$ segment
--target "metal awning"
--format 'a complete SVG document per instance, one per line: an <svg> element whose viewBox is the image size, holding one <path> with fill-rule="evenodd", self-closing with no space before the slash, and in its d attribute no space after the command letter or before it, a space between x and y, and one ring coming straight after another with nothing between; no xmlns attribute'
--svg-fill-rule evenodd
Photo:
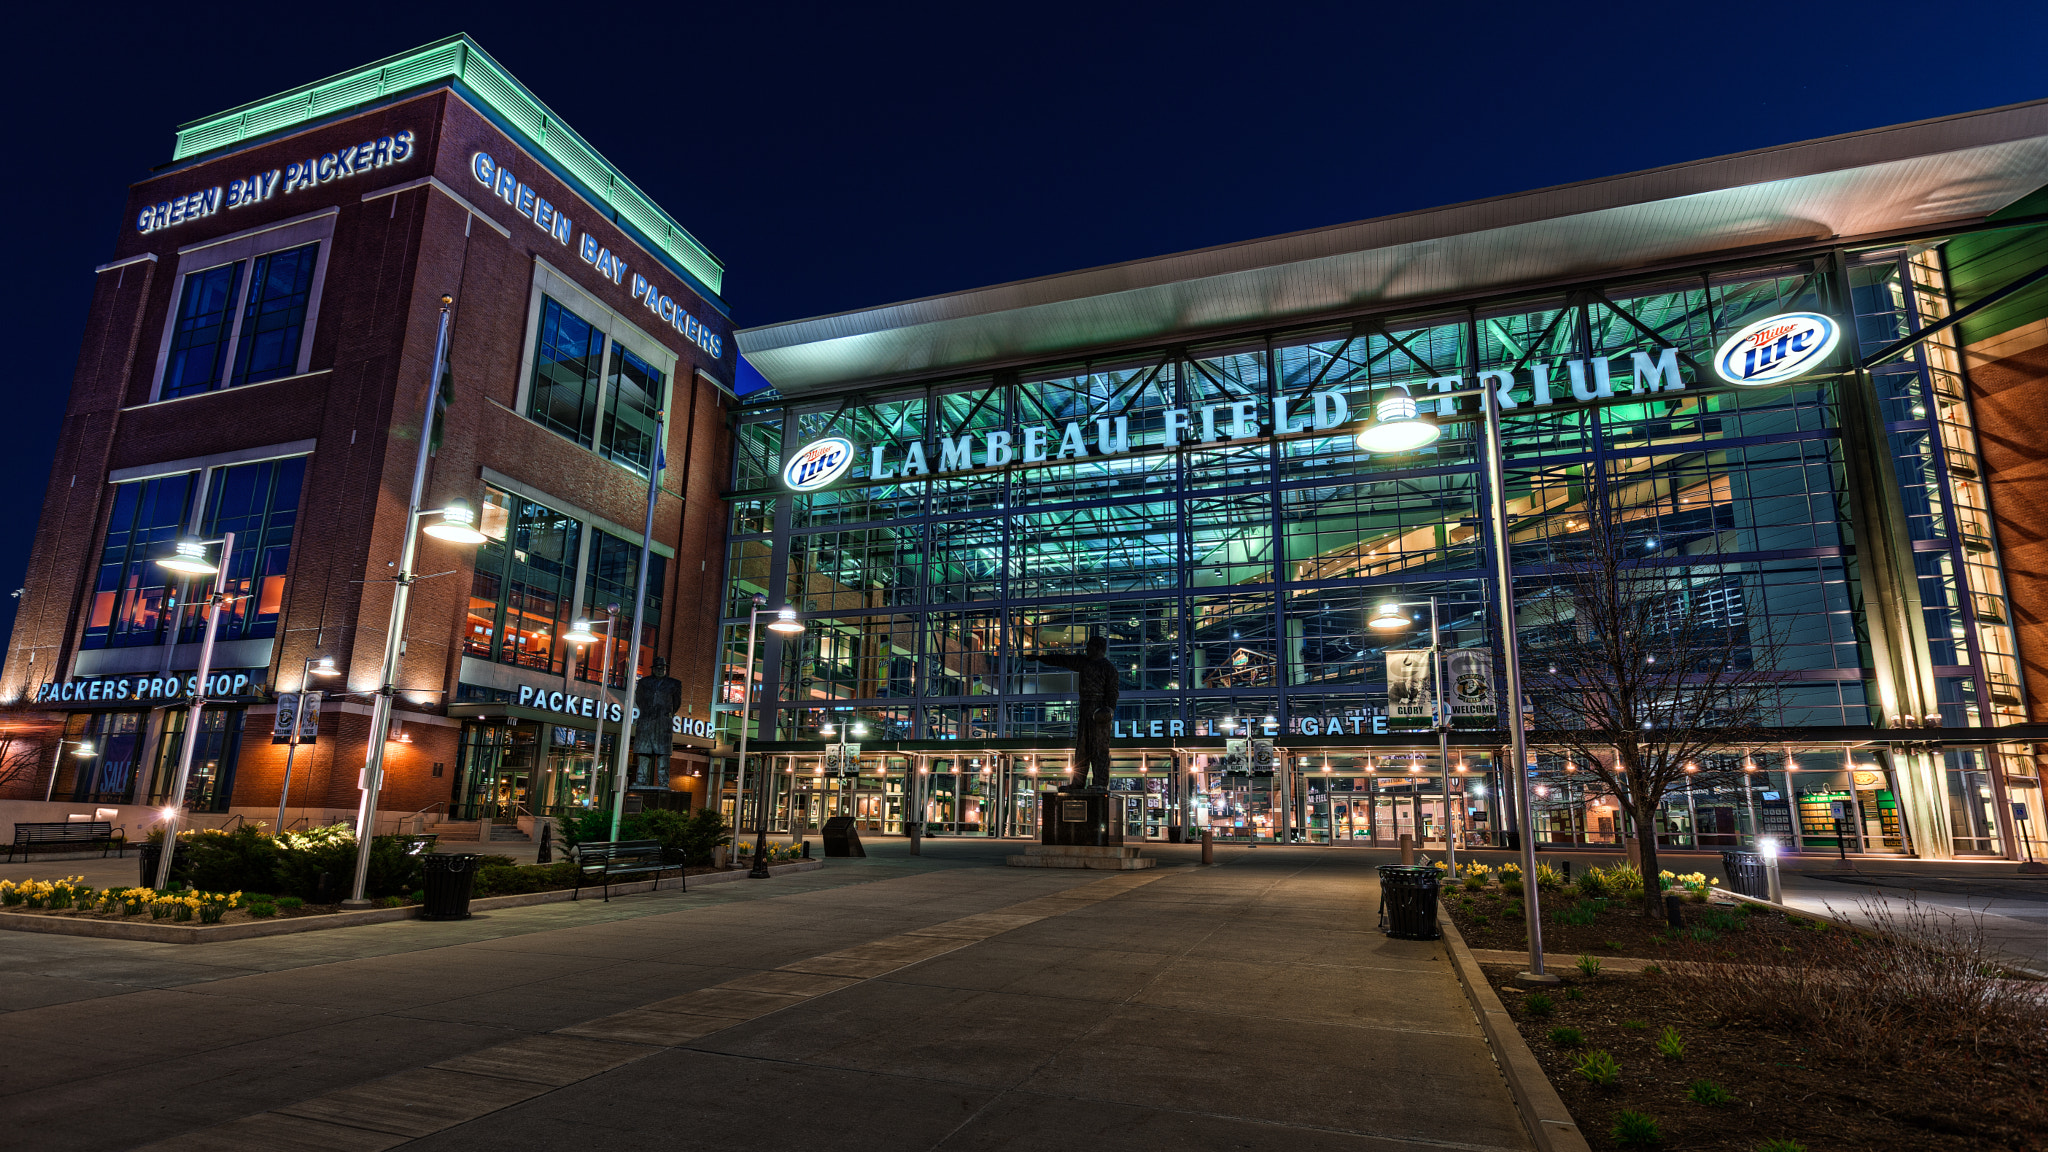
<svg viewBox="0 0 2048 1152"><path fill-rule="evenodd" d="M743 330L736 336L747 359L786 397L855 385L1313 319L1320 316L1501 292L1777 249L1923 232L1976 222L2048 183L2048 100L1792 144L1561 186Z"/></svg>

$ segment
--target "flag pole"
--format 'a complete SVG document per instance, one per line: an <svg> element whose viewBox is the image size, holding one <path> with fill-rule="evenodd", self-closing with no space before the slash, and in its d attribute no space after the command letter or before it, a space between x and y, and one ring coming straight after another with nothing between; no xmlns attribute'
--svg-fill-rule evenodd
<svg viewBox="0 0 2048 1152"><path fill-rule="evenodd" d="M642 540L627 662L623 720L618 741L610 840L618 841L622 821L628 769L631 763L631 746L637 718L636 698L643 615L646 597L655 509L659 491L661 473L665 465L666 414L664 410L657 413Z"/></svg>

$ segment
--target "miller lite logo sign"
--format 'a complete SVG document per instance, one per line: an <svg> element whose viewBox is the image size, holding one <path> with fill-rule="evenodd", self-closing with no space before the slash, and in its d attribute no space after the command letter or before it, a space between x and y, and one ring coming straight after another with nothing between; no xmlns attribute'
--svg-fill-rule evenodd
<svg viewBox="0 0 2048 1152"><path fill-rule="evenodd" d="M1782 382L1796 377L1819 365L1834 350L1841 330L1833 319L1821 314L1800 312L1781 314L1757 321L1739 330L1720 346L1714 358L1714 370L1723 380L1733 385L1758 386Z"/></svg>
<svg viewBox="0 0 2048 1152"><path fill-rule="evenodd" d="M851 441L838 437L829 437L812 442L798 450L783 470L783 479L788 488L797 491L812 491L826 486L845 474L854 462L855 450Z"/></svg>

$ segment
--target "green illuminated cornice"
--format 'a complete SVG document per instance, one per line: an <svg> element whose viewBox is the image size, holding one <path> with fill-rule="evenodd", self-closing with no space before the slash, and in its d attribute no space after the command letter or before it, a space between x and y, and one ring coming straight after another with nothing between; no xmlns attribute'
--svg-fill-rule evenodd
<svg viewBox="0 0 2048 1152"><path fill-rule="evenodd" d="M563 167L622 222L630 225L715 294L721 291L723 264L466 35L457 35L278 95L178 126L173 160L179 160L308 123L360 105L446 79L459 81L468 96L538 146L546 159Z"/></svg>

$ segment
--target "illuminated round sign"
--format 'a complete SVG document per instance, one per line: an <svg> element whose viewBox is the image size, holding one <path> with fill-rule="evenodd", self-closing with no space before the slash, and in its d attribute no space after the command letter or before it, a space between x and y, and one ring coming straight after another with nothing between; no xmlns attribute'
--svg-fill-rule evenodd
<svg viewBox="0 0 2048 1152"><path fill-rule="evenodd" d="M1797 377L1819 365L1832 352L1840 336L1840 328L1832 318L1818 313L1797 312L1776 315L1750 324L1732 335L1716 352L1713 366L1718 377L1734 385L1755 386L1779 383Z"/></svg>
<svg viewBox="0 0 2048 1152"><path fill-rule="evenodd" d="M830 437L811 442L797 451L783 471L784 483L795 491L811 491L824 487L841 477L852 465L855 453L854 444L840 437Z"/></svg>

